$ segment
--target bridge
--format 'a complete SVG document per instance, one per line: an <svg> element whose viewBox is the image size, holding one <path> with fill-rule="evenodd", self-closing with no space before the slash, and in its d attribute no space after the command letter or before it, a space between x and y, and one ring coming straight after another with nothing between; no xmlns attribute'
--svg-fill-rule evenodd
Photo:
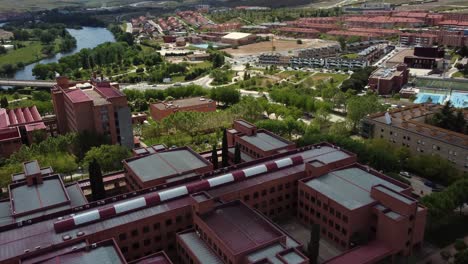
<svg viewBox="0 0 468 264"><path fill-rule="evenodd" d="M25 80L5 79L0 79L0 86L25 87L40 87L51 88L57 83L54 81L32 80Z"/></svg>

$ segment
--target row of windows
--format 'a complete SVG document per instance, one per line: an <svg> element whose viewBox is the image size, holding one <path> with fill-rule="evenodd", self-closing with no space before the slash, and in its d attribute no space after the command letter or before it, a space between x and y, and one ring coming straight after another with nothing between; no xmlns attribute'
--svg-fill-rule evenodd
<svg viewBox="0 0 468 264"><path fill-rule="evenodd" d="M345 238L347 234L347 229L345 229L340 227L339 224L334 224L334 226L332 220L328 220L328 226L330 226L327 233L327 227L326 229L327 223L325 215L323 219L321 220L325 223L321 225L321 231L324 237L328 234L328 238L333 241L337 244L341 245L345 249L347 245L346 241L341 239L338 234L334 234L334 229L338 230L335 232L341 232L341 235L342 233ZM313 218L310 218L306 215L302 215L302 213L299 213L299 218L304 222L311 225L316 223L320 223L320 212L317 217L317 222L316 220L315 222Z"/></svg>
<svg viewBox="0 0 468 264"><path fill-rule="evenodd" d="M313 206L316 206L317 208L321 208L325 211L329 212L329 214L334 215L337 219L341 219L344 223L348 223L348 217L333 207L325 203L322 204L322 201L310 195L302 190L300 190L299 196L304 197L306 201L310 201L311 205L310 210L313 215L314 210ZM309 212L309 207L306 203L304 206L303 200L299 200L299 207L301 208L305 208L307 212L308 210Z"/></svg>
<svg viewBox="0 0 468 264"><path fill-rule="evenodd" d="M213 250L216 253L222 258L223 258L225 263L229 262L228 261L228 259L225 253L223 252L222 252L221 248L217 246L217 244L212 242L211 238L197 225L195 223L195 228L201 239L203 239ZM230 260L229 263L232 263Z"/></svg>

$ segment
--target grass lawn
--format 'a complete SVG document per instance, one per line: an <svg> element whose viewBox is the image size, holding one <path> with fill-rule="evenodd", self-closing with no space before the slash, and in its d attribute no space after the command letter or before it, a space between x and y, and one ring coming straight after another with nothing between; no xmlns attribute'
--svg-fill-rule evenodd
<svg viewBox="0 0 468 264"><path fill-rule="evenodd" d="M466 76L461 72L459 71L455 73L451 76L454 78L468 78L468 76Z"/></svg>
<svg viewBox="0 0 468 264"><path fill-rule="evenodd" d="M345 74L344 74L324 73L317 73L310 77L315 81L324 80L329 80L331 77L333 80L333 85L336 87L349 77Z"/></svg>
<svg viewBox="0 0 468 264"><path fill-rule="evenodd" d="M195 63L189 64L190 69L205 68L210 68L212 67L212 63L209 61L204 61L200 63Z"/></svg>
<svg viewBox="0 0 468 264"><path fill-rule="evenodd" d="M356 53L352 53L348 54L342 55L343 58L352 59L356 59L360 56Z"/></svg>
<svg viewBox="0 0 468 264"><path fill-rule="evenodd" d="M6 64L15 64L22 61L25 65L36 61L44 57L41 52L42 46L43 45L39 42L34 41L32 42L24 42L26 47L15 50L8 51L8 53L0 56L0 66Z"/></svg>
<svg viewBox="0 0 468 264"><path fill-rule="evenodd" d="M295 82L299 81L311 74L309 72L299 71L284 71L276 74L274 75L277 76L280 78L285 79L291 77L290 81Z"/></svg>

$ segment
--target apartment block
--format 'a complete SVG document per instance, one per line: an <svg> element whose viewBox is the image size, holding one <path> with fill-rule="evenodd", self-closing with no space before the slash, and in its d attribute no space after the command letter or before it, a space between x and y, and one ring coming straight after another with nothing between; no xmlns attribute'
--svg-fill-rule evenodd
<svg viewBox="0 0 468 264"><path fill-rule="evenodd" d="M404 85L408 83L409 71L408 67L404 63L390 69L386 68L380 68L373 72L369 78L368 84L370 88L376 92L381 95L386 95L394 93L398 93Z"/></svg>
<svg viewBox="0 0 468 264"><path fill-rule="evenodd" d="M134 147L131 114L126 97L119 89L118 84L111 83L102 79L94 78L89 82L74 83L70 83L66 77L59 77L56 84L52 89L52 98L57 119L58 131L62 133L87 131L108 136L112 144L118 144L130 148Z"/></svg>
<svg viewBox="0 0 468 264"><path fill-rule="evenodd" d="M433 116L440 106L428 104L420 104L414 106L393 110L388 112L390 120L385 117L386 113L379 113L371 115L362 120L361 129L361 134L367 138L381 138L389 141L397 146L407 147L412 152L416 154L437 155L450 161L458 168L464 171L468 171L468 136L424 123L425 118Z"/></svg>

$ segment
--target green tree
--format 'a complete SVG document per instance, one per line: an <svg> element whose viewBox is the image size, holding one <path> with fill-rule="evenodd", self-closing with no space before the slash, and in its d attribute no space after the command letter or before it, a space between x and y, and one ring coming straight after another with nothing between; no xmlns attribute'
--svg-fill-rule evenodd
<svg viewBox="0 0 468 264"><path fill-rule="evenodd" d="M5 96L3 96L0 101L0 107L3 108L8 108L9 105L8 100Z"/></svg>
<svg viewBox="0 0 468 264"><path fill-rule="evenodd" d="M237 164L241 163L241 156L240 145L237 143L235 146L234 161L235 164Z"/></svg>
<svg viewBox="0 0 468 264"><path fill-rule="evenodd" d="M217 149L216 145L213 145L212 152L212 156L211 161L212 159L213 168L214 170L218 169L219 164L218 163L218 158Z"/></svg>
<svg viewBox="0 0 468 264"><path fill-rule="evenodd" d="M237 89L230 87L216 87L218 88L211 89L211 99L222 103L227 106L235 104L239 102L240 100L240 93Z"/></svg>
<svg viewBox="0 0 468 264"><path fill-rule="evenodd" d="M121 161L126 158L130 157L131 155L130 151L126 148L122 146L118 145L102 145L100 146L91 148L86 154L84 158L84 163L88 164L95 160L99 163L101 167L103 172L109 172L123 169Z"/></svg>
<svg viewBox="0 0 468 264"><path fill-rule="evenodd" d="M226 167L229 166L228 157L228 145L227 134L227 130L225 129L223 130L222 147L222 167Z"/></svg>
<svg viewBox="0 0 468 264"><path fill-rule="evenodd" d="M88 168L90 184L91 185L92 197L93 201L95 201L103 199L106 197L104 185L102 172L99 164L96 159L93 159L89 164Z"/></svg>
<svg viewBox="0 0 468 264"><path fill-rule="evenodd" d="M353 126L353 130L357 130L356 129L360 121L360 120L369 114L381 111L385 109L378 101L377 96L373 95L369 95L365 96L355 96L348 99L347 106L347 118L351 122Z"/></svg>

